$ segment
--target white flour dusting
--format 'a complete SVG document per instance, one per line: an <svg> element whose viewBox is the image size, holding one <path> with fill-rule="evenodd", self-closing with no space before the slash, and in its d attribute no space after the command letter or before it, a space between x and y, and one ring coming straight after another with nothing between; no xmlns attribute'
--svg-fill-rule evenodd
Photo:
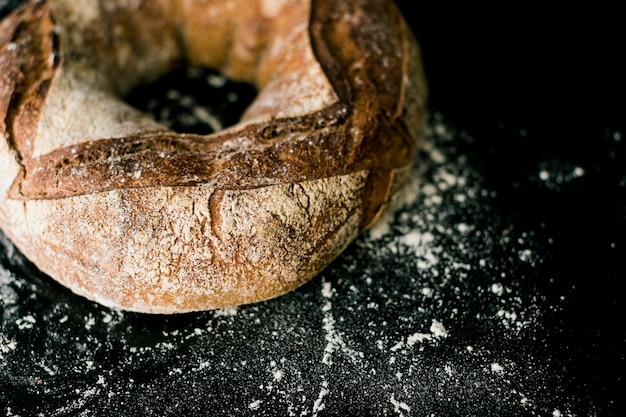
<svg viewBox="0 0 626 417"><path fill-rule="evenodd" d="M395 197L390 210L319 277L300 289L267 303L176 317L147 317L100 308L72 295L33 272L1 234L2 264L0 268L0 376L16 384L15 393L27 391L59 402L36 409L41 415L90 415L96 409L111 415L181 415L208 414L224 407L230 414L307 416L348 415L352 411L376 415L447 415L469 408L477 415L507 414L502 410L512 410L518 415L572 415L573 400L557 390L564 382L543 358L544 318L558 311L566 295L546 295L532 289L545 255L540 249L541 229L524 229L494 216L490 208L496 196L458 146L470 146L472 138L448 125L441 115L433 115L407 186ZM550 190L581 182L589 172L581 166L546 161L539 164L532 180ZM3 411L8 415L27 415L16 393Z"/></svg>
<svg viewBox="0 0 626 417"><path fill-rule="evenodd" d="M409 412L412 410L411 409L406 403L399 401L394 398L393 394L390 399L390 401L394 408L394 412L401 416L404 416L404 412Z"/></svg>
<svg viewBox="0 0 626 417"><path fill-rule="evenodd" d="M335 320L332 313L332 303L330 300L333 295L331 284L328 282L323 282L322 287L322 295L327 301L322 305L323 317L323 328L326 333L325 339L328 342L324 350L324 354L322 358L322 363L329 366L333 365L333 354L338 351L345 355L353 362L357 362L364 357L363 353L350 348L346 344L341 335L335 328Z"/></svg>
<svg viewBox="0 0 626 417"><path fill-rule="evenodd" d="M319 393L318 397L315 401L313 407L313 416L317 416L319 412L320 412L326 409L325 405L323 401L325 396L327 396L330 392L328 388L328 384L327 380L322 382L322 387Z"/></svg>

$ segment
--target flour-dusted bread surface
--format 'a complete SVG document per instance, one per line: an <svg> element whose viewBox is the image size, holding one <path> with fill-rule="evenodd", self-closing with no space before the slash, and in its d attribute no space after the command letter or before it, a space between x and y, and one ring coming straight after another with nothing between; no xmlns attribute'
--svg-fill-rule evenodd
<svg viewBox="0 0 626 417"><path fill-rule="evenodd" d="M0 21L0 226L26 256L42 270L77 293L108 306L148 313L172 313L218 308L269 299L296 288L322 270L365 228L375 221L406 176L420 132L425 109L426 91L417 44L395 6L390 1L358 0L211 1L107 1L31 0ZM155 80L182 65L204 66L217 69L233 79L253 82L260 92L237 125L207 136L173 132L120 99L138 84Z"/></svg>

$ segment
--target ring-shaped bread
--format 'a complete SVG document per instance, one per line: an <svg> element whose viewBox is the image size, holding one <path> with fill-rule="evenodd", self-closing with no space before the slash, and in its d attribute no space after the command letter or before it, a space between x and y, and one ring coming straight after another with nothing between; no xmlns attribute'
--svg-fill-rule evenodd
<svg viewBox="0 0 626 417"><path fill-rule="evenodd" d="M418 46L394 3L384 0L84 0L27 0L0 22L0 227L22 252L43 271L77 293L111 307L151 313L171 313L218 308L269 299L298 287L328 265L363 230L377 219L391 195L406 178L425 113L426 90ZM259 93L238 124L208 136L172 132L120 99L138 84L151 82L183 65L214 68L232 79L253 82Z"/></svg>

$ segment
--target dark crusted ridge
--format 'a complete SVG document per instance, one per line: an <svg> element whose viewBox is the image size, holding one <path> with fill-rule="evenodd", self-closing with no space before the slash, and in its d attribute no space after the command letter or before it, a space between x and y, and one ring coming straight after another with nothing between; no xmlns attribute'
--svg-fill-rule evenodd
<svg viewBox="0 0 626 417"><path fill-rule="evenodd" d="M317 178L319 172L324 176L332 176L334 172L342 172L346 169L337 165L341 159L343 133L330 134L351 112L344 103L338 103L328 108L302 117L279 119L266 123L254 123L245 127L207 136L171 133L167 132L91 141L59 149L42 156L24 161L25 168L15 180L10 192L11 198L41 199L62 198L120 188L208 184L225 189L242 189Z"/></svg>
<svg viewBox="0 0 626 417"><path fill-rule="evenodd" d="M54 74L61 62L58 36L54 30L54 21L47 3L23 3L10 16L0 22L0 72L2 76L0 83L0 129L5 132L9 146L14 152L18 163L22 165L23 160L28 159L33 150L29 138L34 135L34 130Z"/></svg>

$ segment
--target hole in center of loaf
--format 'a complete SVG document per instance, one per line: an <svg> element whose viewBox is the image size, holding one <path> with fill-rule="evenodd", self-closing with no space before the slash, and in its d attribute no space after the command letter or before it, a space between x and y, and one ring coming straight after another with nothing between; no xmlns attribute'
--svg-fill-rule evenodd
<svg viewBox="0 0 626 417"><path fill-rule="evenodd" d="M224 75L214 70L201 68L181 68L165 76L153 83L141 85L132 90L125 98L126 102L138 109L150 115L157 121L178 133L189 133L205 135L220 131L237 123L247 108L256 97L257 91L253 84L231 81Z"/></svg>

